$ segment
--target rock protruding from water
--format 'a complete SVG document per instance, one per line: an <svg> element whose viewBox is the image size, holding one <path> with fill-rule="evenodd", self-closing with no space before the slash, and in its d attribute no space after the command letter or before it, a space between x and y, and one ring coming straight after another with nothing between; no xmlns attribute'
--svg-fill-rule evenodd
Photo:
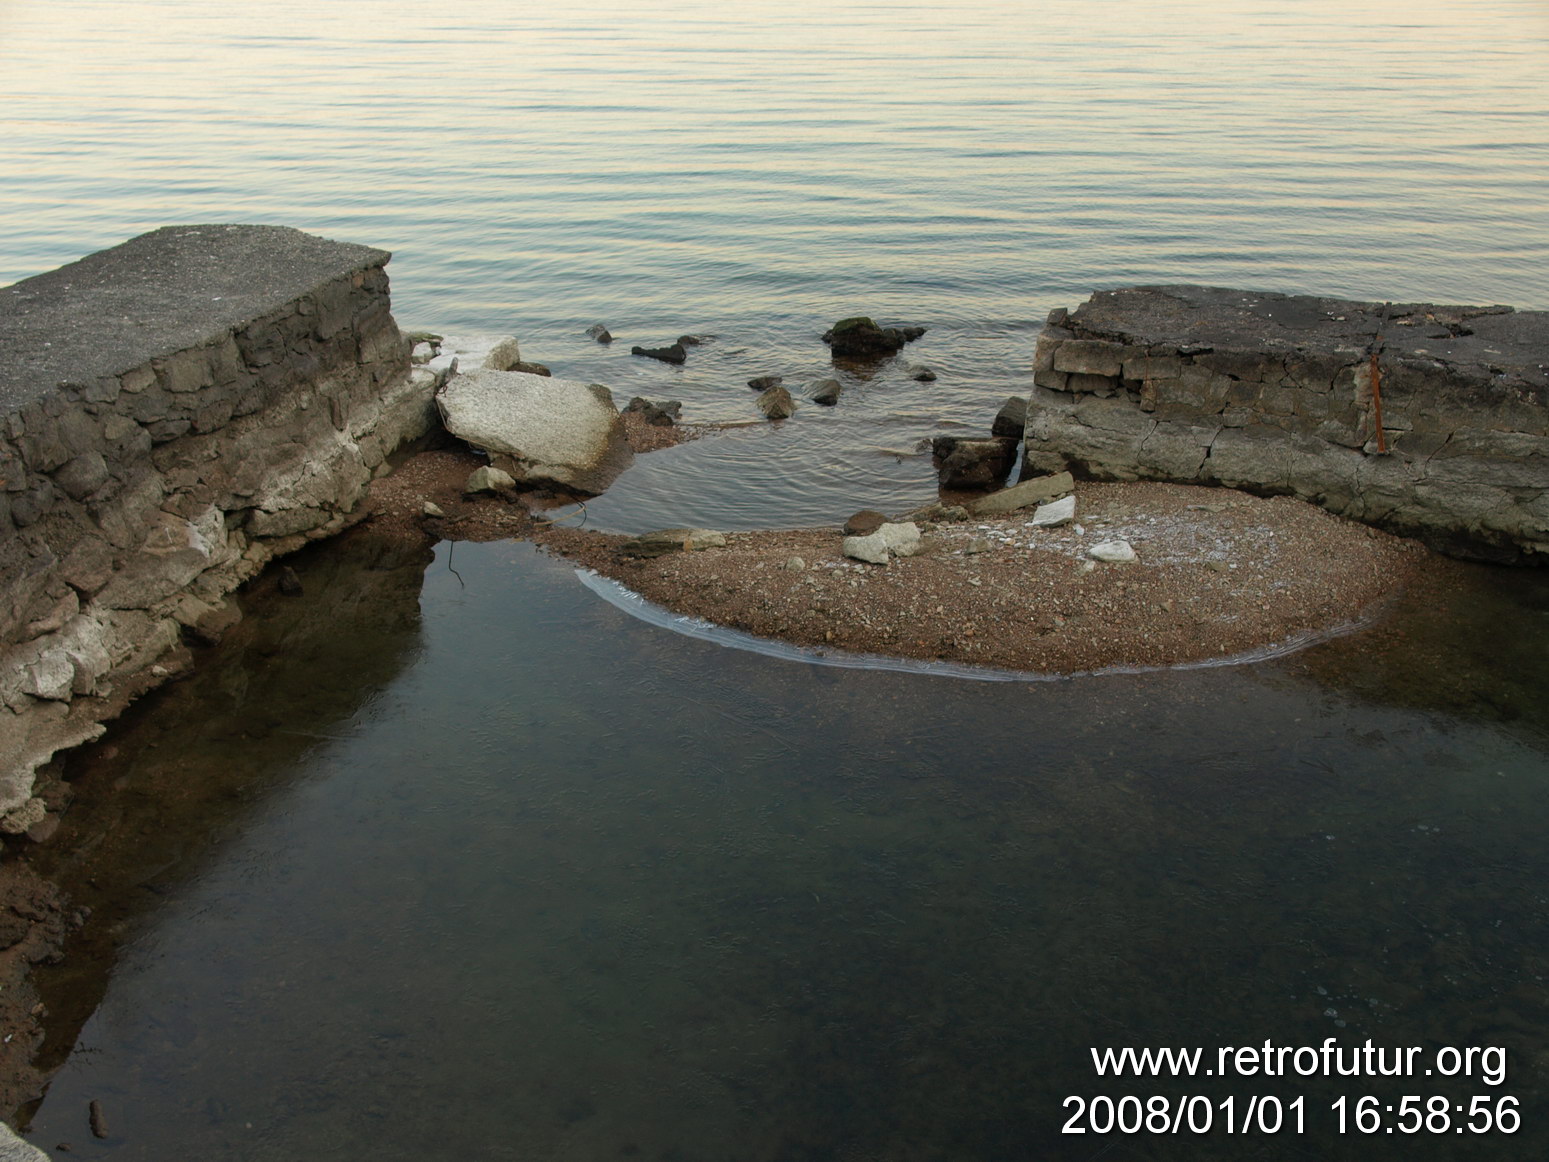
<svg viewBox="0 0 1549 1162"><path fill-rule="evenodd" d="M797 405L788 390L780 386L771 386L755 399L755 404L764 415L771 420L780 420L788 418L794 414Z"/></svg>
<svg viewBox="0 0 1549 1162"><path fill-rule="evenodd" d="M875 359L893 354L925 333L925 328L916 326L900 327L880 327L868 316L855 316L837 321L822 337L836 357L859 359Z"/></svg>
<svg viewBox="0 0 1549 1162"><path fill-rule="evenodd" d="M647 425L662 427L674 427L681 415L682 405L681 401L671 400L656 402L638 396L632 398L624 410L625 414L638 413Z"/></svg>
<svg viewBox="0 0 1549 1162"><path fill-rule="evenodd" d="M594 324L586 330L585 334L600 344L609 344L613 341L613 337L607 327L601 324Z"/></svg>
<svg viewBox="0 0 1549 1162"><path fill-rule="evenodd" d="M1016 459L1018 441L1008 438L972 439L956 437L935 437L932 442L933 455L937 463L940 487L953 490L980 490L997 488L1007 478Z"/></svg>
<svg viewBox="0 0 1549 1162"><path fill-rule="evenodd" d="M451 378L435 397L446 429L471 445L502 458L499 465L520 481L556 484L575 491L594 494L602 492L632 459L622 421L607 387L568 379L483 369Z"/></svg>
<svg viewBox="0 0 1549 1162"><path fill-rule="evenodd" d="M679 341L665 347L657 348L647 348L640 346L632 346L631 355L649 357L673 365L682 365L686 360L687 354L683 343Z"/></svg>
<svg viewBox="0 0 1549 1162"><path fill-rule="evenodd" d="M784 376L771 374L758 376L748 380L747 384L749 388L763 392L769 388L782 385Z"/></svg>
<svg viewBox="0 0 1549 1162"><path fill-rule="evenodd" d="M999 410L992 424L992 435L996 437L1009 437L1022 440L1026 424L1027 400L1022 397L1009 397Z"/></svg>
<svg viewBox="0 0 1549 1162"><path fill-rule="evenodd" d="M837 404L842 391L842 386L838 380L830 378L813 383L809 389L809 395L813 402L823 406L833 406Z"/></svg>

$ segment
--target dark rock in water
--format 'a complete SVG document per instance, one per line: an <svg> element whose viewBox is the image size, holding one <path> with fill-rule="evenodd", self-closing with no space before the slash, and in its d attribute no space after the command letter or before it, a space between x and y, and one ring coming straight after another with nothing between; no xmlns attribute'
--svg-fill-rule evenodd
<svg viewBox="0 0 1549 1162"><path fill-rule="evenodd" d="M936 373L931 369L927 367L917 367L911 373L911 378L916 381L921 382L932 382L936 381L937 377Z"/></svg>
<svg viewBox="0 0 1549 1162"><path fill-rule="evenodd" d="M702 345L714 336L702 336L686 334L678 337L677 343L685 347L696 346Z"/></svg>
<svg viewBox="0 0 1549 1162"><path fill-rule="evenodd" d="M682 365L686 360L686 351L681 341L667 347L659 348L646 348L639 346L631 347L631 354L653 358L674 365Z"/></svg>
<svg viewBox="0 0 1549 1162"><path fill-rule="evenodd" d="M640 413L645 423L655 426L673 427L680 416L682 405L680 401L672 400L657 403L641 397L634 397L624 409L624 413Z"/></svg>
<svg viewBox="0 0 1549 1162"><path fill-rule="evenodd" d="M747 381L749 388L761 391L783 384L783 377L779 375L762 375Z"/></svg>
<svg viewBox="0 0 1549 1162"><path fill-rule="evenodd" d="M278 585L280 592L289 596L300 596L304 591L303 583L293 568L289 566L284 566L279 570Z"/></svg>
<svg viewBox="0 0 1549 1162"><path fill-rule="evenodd" d="M551 368L539 363L518 361L508 369L512 371L548 377L552 376Z"/></svg>
<svg viewBox="0 0 1549 1162"><path fill-rule="evenodd" d="M883 514L875 510L859 510L846 520L843 531L848 536L867 536L876 531L883 524L888 522L888 518Z"/></svg>
<svg viewBox="0 0 1549 1162"><path fill-rule="evenodd" d="M814 383L809 389L810 397L814 402L824 406L833 406L837 403L842 390L842 385L836 379L826 379Z"/></svg>
<svg viewBox="0 0 1549 1162"><path fill-rule="evenodd" d="M1021 439L1024 433L1026 419L1027 399L1020 397L1009 397L994 419L992 427L992 435L998 437L1009 437Z"/></svg>
<svg viewBox="0 0 1549 1162"><path fill-rule="evenodd" d="M880 358L894 353L926 332L924 327L880 327L869 317L857 316L840 320L821 337L830 345L832 354L837 357L860 358Z"/></svg>
<svg viewBox="0 0 1549 1162"><path fill-rule="evenodd" d="M998 488L1007 477L1016 459L1018 440L1009 438L973 439L954 437L938 437L933 440L933 454L937 462L939 483L943 488L959 490Z"/></svg>
<svg viewBox="0 0 1549 1162"><path fill-rule="evenodd" d="M599 343L604 344L608 344L613 341L613 337L606 326L599 323L588 328L585 333Z"/></svg>
<svg viewBox="0 0 1549 1162"><path fill-rule="evenodd" d="M772 386L762 393L755 402L759 409L771 420L778 420L788 418L793 414L797 407L788 390L780 386Z"/></svg>

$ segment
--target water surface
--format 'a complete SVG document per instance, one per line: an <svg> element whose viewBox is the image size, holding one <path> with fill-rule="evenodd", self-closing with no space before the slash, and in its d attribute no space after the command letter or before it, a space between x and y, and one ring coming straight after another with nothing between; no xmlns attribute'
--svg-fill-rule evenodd
<svg viewBox="0 0 1549 1162"><path fill-rule="evenodd" d="M150 700L74 769L81 798L50 858L98 912L49 992L57 1081L32 1120L35 1141L118 1158L950 1159L1541 1156L1546 1148L1544 580L1483 571L1367 634L1260 667L1021 685L826 669L715 648L635 621L581 589L567 568L518 545L438 547L432 561L356 539L300 561L309 588L296 604L252 593L248 623L191 679ZM735 529L836 520L864 504L897 509L933 494L920 438L984 428L1005 396L1025 393L1040 320L1101 286L1184 281L1359 297L1548 306L1549 12L1534 0L1085 3L616 5L199 3L0 0L0 283L174 221L272 221L391 249L395 312L406 325L521 336L525 356L629 395L682 398L687 419L752 419L747 377L830 375L820 330L857 310L931 329L902 359L847 382L842 405L646 457L588 515L598 528L697 523ZM1512 1070L1503 1088L1425 1079L1423 1094L1519 1096L1525 1126L1515 1141L1335 1134L1330 1101L1369 1092L1363 1081L1113 1082L1109 1093L1306 1096L1306 1134L1269 1138L1060 1136L1066 1096L1102 1092L1087 1055L1093 1045L1321 1044L1327 1036L1401 1046L1505 1045ZM626 354L688 332L714 337L679 370ZM88 1099L103 1101L114 1136L95 1143L83 1123ZM620 338L606 350L581 333L601 320Z"/></svg>

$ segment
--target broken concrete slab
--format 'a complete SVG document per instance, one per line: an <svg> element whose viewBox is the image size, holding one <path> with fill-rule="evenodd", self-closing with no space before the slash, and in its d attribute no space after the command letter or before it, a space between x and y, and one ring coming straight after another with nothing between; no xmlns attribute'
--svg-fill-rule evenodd
<svg viewBox="0 0 1549 1162"><path fill-rule="evenodd" d="M1367 302L1197 286L1134 286L1096 294L1073 312L1057 311L1038 342L1025 435L1024 472L1068 468L1097 479L1151 479L1204 483L1300 496L1345 516L1423 540L1446 553L1506 562L1549 562L1549 313L1507 307Z"/></svg>
<svg viewBox="0 0 1549 1162"><path fill-rule="evenodd" d="M1010 487L970 501L965 506L973 516L987 516L1003 514L1034 505L1060 496L1073 490L1075 481L1069 472L1060 472L1022 481Z"/></svg>

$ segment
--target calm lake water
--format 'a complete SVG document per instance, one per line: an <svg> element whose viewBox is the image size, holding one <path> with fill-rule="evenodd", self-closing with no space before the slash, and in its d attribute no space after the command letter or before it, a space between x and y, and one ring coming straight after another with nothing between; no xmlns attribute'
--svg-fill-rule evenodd
<svg viewBox="0 0 1549 1162"><path fill-rule="evenodd" d="M97 911L82 948L48 985L59 1076L31 1122L35 1142L115 1159L864 1159L1538 1157L1549 1151L1549 801L1549 593L1541 576L1478 570L1369 633L1254 668L996 685L811 666L716 648L629 619L523 544L405 552L358 537L301 558L303 600L249 594L250 617L194 678L151 699L73 769L81 800L47 858ZM848 385L842 406L646 457L590 513L601 528L690 523L743 528L823 521L932 495L921 437L985 426L1004 397L1026 392L1040 320L1103 286L1184 281L1363 297L1549 306L1549 6L1528 0L1039 4L570 4L561 12L511 4L0 2L0 284L170 222L271 221L388 249L399 321L461 334L511 333L557 373L684 404L686 419L751 419L746 377L828 375L823 327L855 311L931 328L901 361ZM1505 1084L1473 1078L1096 1078L1090 1048L1323 1044L1507 1049ZM1069 1096L1208 1098L1219 1119L1213 1134L1061 1135ZM1356 1099L1521 1100L1518 1135L1355 1132ZM1226 1135L1218 1102L1301 1098L1305 1133ZM688 332L714 337L679 370L625 354ZM112 1137L93 1142L83 1112L92 1097L107 1107ZM597 321L620 337L606 350L581 333Z"/></svg>

